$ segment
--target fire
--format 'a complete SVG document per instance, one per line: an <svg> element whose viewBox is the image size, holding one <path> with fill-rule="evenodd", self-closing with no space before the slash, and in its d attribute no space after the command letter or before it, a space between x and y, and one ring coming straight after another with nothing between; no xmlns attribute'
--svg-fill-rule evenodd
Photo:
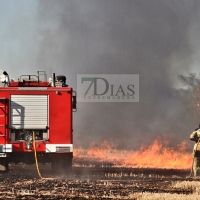
<svg viewBox="0 0 200 200"><path fill-rule="evenodd" d="M174 148L169 147L158 139L156 139L151 146L142 146L138 151L130 150L118 150L111 147L107 141L105 141L99 146L92 145L89 149L85 149L79 148L75 149L74 156L75 160L82 160L101 163L111 163L115 166L127 167L140 168L145 168L180 169L190 169L192 164L192 153L189 153L186 151L187 143L183 142Z"/></svg>

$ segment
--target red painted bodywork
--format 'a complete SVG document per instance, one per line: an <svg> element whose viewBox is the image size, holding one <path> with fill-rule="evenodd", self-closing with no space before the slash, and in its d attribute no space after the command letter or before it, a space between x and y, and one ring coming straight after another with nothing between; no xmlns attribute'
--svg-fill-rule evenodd
<svg viewBox="0 0 200 200"><path fill-rule="evenodd" d="M28 83L28 85L23 85L30 88L27 90L19 90L19 82L11 82L9 87L0 87L0 144L12 144L12 152L33 152L33 150L27 150L25 147L25 142L18 142L20 141L11 142L9 138L10 124L9 120L9 116L10 110L9 111L10 99L11 95L49 95L49 101L48 105L49 115L48 113L49 123L48 125L49 129L49 140L44 142L42 141L36 141L36 148L37 152L46 152L45 144L73 144L72 125L72 111L73 113L72 104L72 92L73 92L71 87L52 87L48 86L49 82L41 82L39 87L46 87L46 90L34 90L36 89L31 90L31 87L38 87L38 85L34 83Z"/></svg>

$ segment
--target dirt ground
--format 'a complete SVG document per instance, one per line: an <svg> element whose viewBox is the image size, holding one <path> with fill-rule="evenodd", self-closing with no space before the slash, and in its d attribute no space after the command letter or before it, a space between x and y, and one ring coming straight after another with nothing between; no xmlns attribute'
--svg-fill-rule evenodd
<svg viewBox="0 0 200 200"><path fill-rule="evenodd" d="M49 165L41 166L40 167L41 174L43 178L41 179L38 175L34 165L10 165L10 171L4 174L0 174L0 199L77 199L101 199L103 200L110 199L170 199L169 195L173 196L176 195L181 199L194 199L194 196L199 194L195 186L199 179L187 178L190 172L186 170L175 170L153 169L137 169L100 165L92 166L83 166L83 162L81 165L74 164L72 173L67 175L53 176L51 173Z"/></svg>

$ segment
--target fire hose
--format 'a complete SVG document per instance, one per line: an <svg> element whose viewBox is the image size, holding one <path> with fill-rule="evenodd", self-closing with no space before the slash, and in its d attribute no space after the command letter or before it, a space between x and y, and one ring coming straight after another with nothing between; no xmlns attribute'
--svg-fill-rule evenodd
<svg viewBox="0 0 200 200"><path fill-rule="evenodd" d="M33 130L33 146L35 161L36 167L38 174L41 179L50 180L55 179L53 178L43 178L41 175L39 168L37 156L36 145L35 137L35 133Z"/></svg>
<svg viewBox="0 0 200 200"><path fill-rule="evenodd" d="M38 173L39 177L42 178L39 168L37 156L36 147L35 137L35 133L33 130L33 147L35 159L36 168Z"/></svg>
<svg viewBox="0 0 200 200"><path fill-rule="evenodd" d="M196 146L193 153L193 157L191 170L190 174L188 178L191 178L192 174L193 172L194 174L193 165L194 167L194 162L195 154L197 150L197 148L200 142L200 137L197 142Z"/></svg>

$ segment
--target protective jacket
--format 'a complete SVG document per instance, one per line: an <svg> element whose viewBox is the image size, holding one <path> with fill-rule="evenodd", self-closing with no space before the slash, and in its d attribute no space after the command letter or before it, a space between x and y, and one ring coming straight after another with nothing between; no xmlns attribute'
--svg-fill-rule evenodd
<svg viewBox="0 0 200 200"><path fill-rule="evenodd" d="M190 136L190 140L192 140L196 142L193 149L193 155L196 157L200 157L200 129L196 129L198 130L193 131L191 135Z"/></svg>

